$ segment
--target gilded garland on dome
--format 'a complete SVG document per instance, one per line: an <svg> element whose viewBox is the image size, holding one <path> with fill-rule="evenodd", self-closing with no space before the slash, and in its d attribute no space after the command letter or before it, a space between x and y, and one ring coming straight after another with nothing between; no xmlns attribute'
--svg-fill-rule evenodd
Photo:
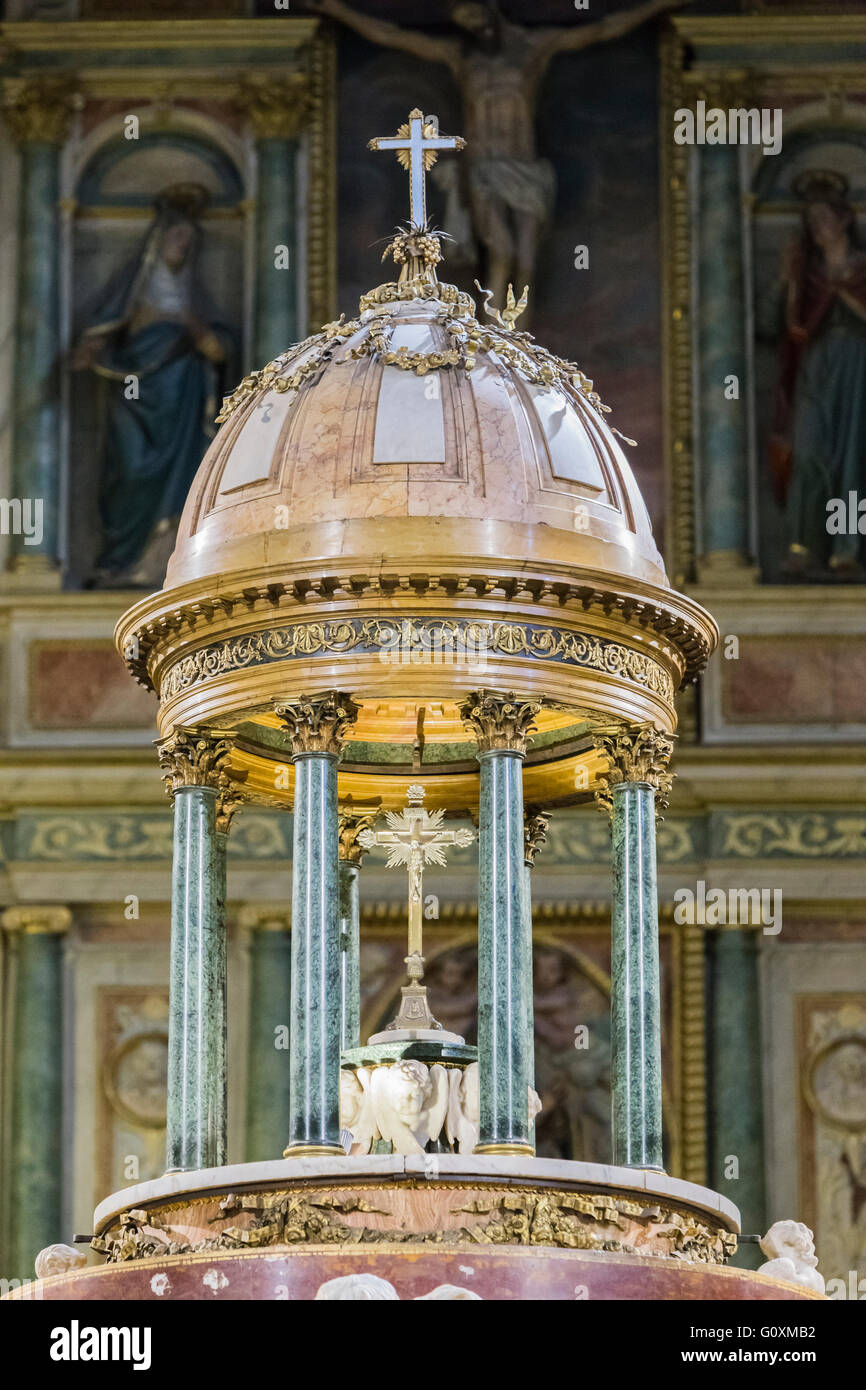
<svg viewBox="0 0 866 1390"><path fill-rule="evenodd" d="M575 390L599 413L611 412L593 388L593 383L576 364L558 357L537 343L531 334L513 328L516 306L512 291L504 312L491 305L488 290L485 311L494 322L482 325L476 318L476 306L472 297L449 284L439 282L433 274L433 266L441 257L441 251L434 257L425 252L425 272L416 278L387 282L361 297L358 317L348 320L342 316L262 368L247 375L230 395L225 397L216 423L224 423L245 403L269 388L280 394L298 389L327 365L345 343L349 358L376 357L384 363L419 375L453 366L471 373L480 354L494 354L530 384L542 387L560 386ZM441 301L436 317L447 333L452 347L444 352L412 352L405 347L391 349L392 315L389 306L416 299ZM412 228L403 228L387 249L404 267L414 259L409 248L420 240ZM437 235L430 233L423 239L439 246Z"/></svg>

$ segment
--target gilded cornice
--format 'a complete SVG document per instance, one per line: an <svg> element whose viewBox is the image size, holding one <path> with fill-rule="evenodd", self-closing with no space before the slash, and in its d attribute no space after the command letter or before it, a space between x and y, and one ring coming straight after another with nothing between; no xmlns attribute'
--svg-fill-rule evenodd
<svg viewBox="0 0 866 1390"><path fill-rule="evenodd" d="M853 42L866 42L866 17L861 13L840 14L814 13L792 14L786 9L785 13L744 15L672 16L671 23L677 39L698 49L704 46L742 47L773 44L777 63L780 49L788 45L816 45L819 41L823 47L837 45L844 49Z"/></svg>
<svg viewBox="0 0 866 1390"><path fill-rule="evenodd" d="M345 733L358 716L359 708L348 695L336 690L319 697L304 696L275 705L274 711L286 727L291 743L293 758L310 754L326 754L339 757Z"/></svg>
<svg viewBox="0 0 866 1390"><path fill-rule="evenodd" d="M525 753L527 736L535 729L535 718L540 709L540 703L516 697L513 692L505 693L483 690L474 692L461 707L461 716L468 729L476 739L479 754L502 751Z"/></svg>
<svg viewBox="0 0 866 1390"><path fill-rule="evenodd" d="M492 605L500 618L526 621L556 613L559 627L565 627L564 619L586 614L602 624L609 636L628 639L629 631L653 633L666 645L654 644L657 656L668 655L688 683L702 670L716 640L715 626L707 626L705 615L683 596L645 586L599 582L588 575L581 583L553 580L539 565L537 574L525 565L519 575L488 565L486 573L474 568L435 572L403 571L384 572L306 573L298 567L275 583L250 575L248 584L242 576L219 592L201 597L198 583L169 596L151 596L135 605L118 623L115 638L131 672L145 687L159 692L167 671L175 668L183 653L204 649L208 640L219 641L270 626L274 616L310 620L317 604L327 604L330 616L341 601L357 613L363 601L443 600L457 608L474 603L474 616L483 621Z"/></svg>
<svg viewBox="0 0 866 1390"><path fill-rule="evenodd" d="M204 50L224 50L230 53L248 49L261 50L265 56L276 49L302 48L312 41L320 29L320 20L309 16L287 18L226 18L210 19L203 26L201 18L161 19L156 23L149 20L77 20L73 22L52 22L12 21L0 25L0 40L7 55L24 56L34 53L75 54L118 51L125 55L140 49L147 54L162 50L191 50L198 55Z"/></svg>
<svg viewBox="0 0 866 1390"><path fill-rule="evenodd" d="M171 735L157 743L159 761L164 773L163 779L168 793L172 795L184 787L208 787L221 792L228 791L228 776L226 765L231 755L233 744L231 737L191 728L177 728Z"/></svg>

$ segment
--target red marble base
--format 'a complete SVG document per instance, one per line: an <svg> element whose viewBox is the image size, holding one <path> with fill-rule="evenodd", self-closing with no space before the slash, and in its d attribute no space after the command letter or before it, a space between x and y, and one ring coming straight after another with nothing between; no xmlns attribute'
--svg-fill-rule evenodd
<svg viewBox="0 0 866 1390"><path fill-rule="evenodd" d="M801 1288L748 1271L668 1259L579 1251L503 1246L464 1246L456 1250L407 1245L370 1244L356 1247L307 1246L302 1249L275 1246L261 1251L214 1251L94 1267L30 1284L8 1296L12 1299L88 1300L246 1300L309 1301L325 1281L348 1274L368 1272L390 1281L403 1301L417 1298L446 1283L469 1289L489 1301L575 1300L580 1299L629 1301L748 1300L803 1300L821 1297Z"/></svg>

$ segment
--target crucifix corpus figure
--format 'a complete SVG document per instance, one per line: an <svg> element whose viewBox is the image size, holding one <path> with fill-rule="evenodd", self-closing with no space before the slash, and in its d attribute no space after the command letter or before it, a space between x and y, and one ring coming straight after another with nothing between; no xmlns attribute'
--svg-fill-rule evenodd
<svg viewBox="0 0 866 1390"><path fill-rule="evenodd" d="M508 284L531 284L539 240L554 205L555 182L552 164L536 155L535 120L539 84L551 60L560 53L578 51L624 36L659 14L678 8L684 0L647 0L631 9L588 22L577 11L572 26L519 26L504 17L496 0L450 0L450 20L462 32L459 37L437 37L363 14L342 0L308 0L308 8L348 26L372 43L409 52L427 62L443 63L450 69L461 91L467 150L463 188L455 164L442 165L436 175L447 196L446 227L469 262L475 261L479 244L485 259L480 278L491 288L493 303L504 304Z"/></svg>
<svg viewBox="0 0 866 1390"><path fill-rule="evenodd" d="M423 983L424 961L422 950L423 895L423 869L428 862L446 866L444 849L446 845L465 847L473 842L475 833L467 828L442 829L443 809L428 813L423 807L424 787L414 783L407 790L408 807L400 813L386 812L387 829L382 831L364 830L357 837L364 850L380 846L389 849L387 867L406 866L409 875L408 954L405 960L409 982L402 990L402 1000L399 1014L387 1027L386 1034L396 1032L422 1033L437 1030L440 1038L445 1037L438 1022L432 1017ZM372 1043L386 1036L378 1034L370 1039Z"/></svg>

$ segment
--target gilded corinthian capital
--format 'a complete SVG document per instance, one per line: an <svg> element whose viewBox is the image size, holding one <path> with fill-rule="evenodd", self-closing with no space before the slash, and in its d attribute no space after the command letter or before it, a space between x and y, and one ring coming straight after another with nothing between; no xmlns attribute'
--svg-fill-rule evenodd
<svg viewBox="0 0 866 1390"><path fill-rule="evenodd" d="M538 852L546 840L550 821L550 814L533 807L527 807L524 816L524 862L533 867Z"/></svg>
<svg viewBox="0 0 866 1390"><path fill-rule="evenodd" d="M275 712L285 725L291 740L293 757L313 753L323 753L339 756L346 730L357 718L359 707L344 693L332 691L321 697L304 696L276 705Z"/></svg>
<svg viewBox="0 0 866 1390"><path fill-rule="evenodd" d="M9 907L0 914L0 926L5 932L32 935L61 934L68 930L72 921L72 914L66 906L37 906L29 904Z"/></svg>
<svg viewBox="0 0 866 1390"><path fill-rule="evenodd" d="M658 730L651 724L596 731L593 736L594 747L608 758L609 764L607 772L599 778L595 793L596 803L611 814L613 786L622 783L642 783L652 785L656 792L656 807L660 810L667 806L674 775L667 769L673 748L673 737Z"/></svg>
<svg viewBox="0 0 866 1390"><path fill-rule="evenodd" d="M221 785L218 794L216 812L216 829L219 834L228 835L234 815L241 807L245 799L244 794L235 782L230 782L226 785Z"/></svg>
<svg viewBox="0 0 866 1390"><path fill-rule="evenodd" d="M379 807L360 808L346 803L340 807L338 822L339 832L339 847L338 856L339 860L360 866L364 854L368 852L359 842L359 837L362 831L372 828L379 814Z"/></svg>
<svg viewBox="0 0 866 1390"><path fill-rule="evenodd" d="M62 144L66 137L74 103L75 83L66 76L29 79L7 87L7 98L3 109L12 137L18 144L35 143Z"/></svg>
<svg viewBox="0 0 866 1390"><path fill-rule="evenodd" d="M229 780L225 766L233 747L232 737L200 729L177 727L170 736L156 744L166 790L171 795L184 786L210 787L220 792L228 790Z"/></svg>
<svg viewBox="0 0 866 1390"><path fill-rule="evenodd" d="M476 739L479 753L498 751L512 751L525 754L527 736L536 728L534 720L540 708L538 703L524 700L511 693L501 693L482 690L474 692L462 705L460 711L461 717Z"/></svg>
<svg viewBox="0 0 866 1390"><path fill-rule="evenodd" d="M303 128L311 101L310 80L304 72L291 72L280 80L247 78L241 85L236 104L248 117L255 136L260 139L296 139Z"/></svg>

